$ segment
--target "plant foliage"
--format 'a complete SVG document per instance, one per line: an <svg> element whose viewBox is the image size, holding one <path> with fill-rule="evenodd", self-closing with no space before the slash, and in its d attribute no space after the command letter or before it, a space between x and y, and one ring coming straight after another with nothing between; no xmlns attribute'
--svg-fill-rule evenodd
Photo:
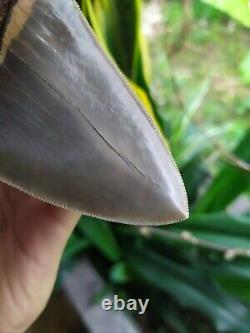
<svg viewBox="0 0 250 333"><path fill-rule="evenodd" d="M183 113L172 118L162 117L156 107L150 92L150 70L148 49L140 28L142 4L141 0L83 0L81 4L82 10L95 31L100 42L122 71L148 111L152 113L160 125L163 133L173 133L169 140L174 154L180 166L190 199L191 215L189 221L163 228L140 228L111 224L83 216L65 251L65 263L72 260L78 254L87 253L113 290L124 294L128 297L151 297L151 306L144 319L152 332L176 332L180 333L213 332L250 333L250 212L246 212L244 216L232 215L229 208L240 196L249 196L250 182L249 172L250 154L250 130L243 131L237 146L233 152L216 151L222 158L215 171L208 168L204 161L208 148L207 144L196 146L197 139L201 134L191 120L208 92L211 82L208 78L187 104L183 105ZM203 0L208 3L231 15L250 27L250 17L247 0ZM217 148L210 144L210 152Z"/></svg>
<svg viewBox="0 0 250 333"><path fill-rule="evenodd" d="M202 0L205 2L226 13L247 27L250 27L250 10L249 1L247 0Z"/></svg>

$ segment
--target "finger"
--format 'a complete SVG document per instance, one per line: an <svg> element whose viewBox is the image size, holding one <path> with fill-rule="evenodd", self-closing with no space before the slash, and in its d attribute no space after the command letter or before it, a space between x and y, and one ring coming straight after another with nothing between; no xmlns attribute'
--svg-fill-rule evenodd
<svg viewBox="0 0 250 333"><path fill-rule="evenodd" d="M22 191L19 190L5 183L0 181L0 189L1 201L3 198L7 198L7 199L13 207L18 206L23 203L32 200L32 197Z"/></svg>

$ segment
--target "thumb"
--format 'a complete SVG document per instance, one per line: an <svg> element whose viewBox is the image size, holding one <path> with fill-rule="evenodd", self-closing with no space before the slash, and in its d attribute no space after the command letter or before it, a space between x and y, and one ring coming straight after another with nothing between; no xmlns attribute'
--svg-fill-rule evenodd
<svg viewBox="0 0 250 333"><path fill-rule="evenodd" d="M42 202L26 195L11 188L6 187L5 204L7 208L4 215L7 219L4 231L1 235L0 270L1 275L0 284L0 331L7 332L22 332L32 324L45 307L53 288L62 254L66 244L80 217L79 213L64 210Z"/></svg>
<svg viewBox="0 0 250 333"><path fill-rule="evenodd" d="M24 247L28 246L27 250L38 264L49 266L49 262L59 264L62 255L67 242L81 216L80 213L62 209L40 201L36 199L33 199L26 203L28 204L23 206L22 221L15 226L19 235L19 238Z"/></svg>

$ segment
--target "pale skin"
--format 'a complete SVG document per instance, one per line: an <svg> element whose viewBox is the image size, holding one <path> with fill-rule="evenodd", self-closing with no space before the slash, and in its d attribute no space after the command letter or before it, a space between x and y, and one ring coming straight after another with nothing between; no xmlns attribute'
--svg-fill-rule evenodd
<svg viewBox="0 0 250 333"><path fill-rule="evenodd" d="M35 199L7 185L0 182L0 333L24 333L37 318L45 308L53 288L57 274L61 257L66 244L80 217L80 214L58 208Z"/></svg>

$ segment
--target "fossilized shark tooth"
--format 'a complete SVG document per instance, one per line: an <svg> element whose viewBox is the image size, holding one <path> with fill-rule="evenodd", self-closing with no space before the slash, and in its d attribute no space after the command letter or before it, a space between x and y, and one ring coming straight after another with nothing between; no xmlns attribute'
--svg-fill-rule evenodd
<svg viewBox="0 0 250 333"><path fill-rule="evenodd" d="M128 87L125 80L99 46L90 28L76 4L71 0L0 0L1 8L0 103L0 179L5 182L34 196L58 206L77 210L89 215L109 220L133 224L156 225L164 224L188 218L188 207L185 189L179 172L157 128Z"/></svg>

